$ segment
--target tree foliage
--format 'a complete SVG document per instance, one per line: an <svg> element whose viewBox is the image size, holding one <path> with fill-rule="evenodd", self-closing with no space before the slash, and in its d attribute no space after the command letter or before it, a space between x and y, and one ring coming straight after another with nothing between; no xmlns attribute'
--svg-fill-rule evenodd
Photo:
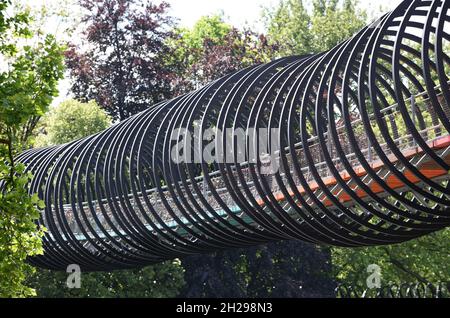
<svg viewBox="0 0 450 318"><path fill-rule="evenodd" d="M34 275L29 278L29 284L35 288L39 297L47 297L56 298L70 297L122 298L135 297L164 298L176 297L184 284L183 275L183 271L178 260L174 260L150 266L140 269L105 272L81 273L81 288L75 288L71 289L67 288L66 282L68 274L64 272L57 272L39 269Z"/></svg>
<svg viewBox="0 0 450 318"><path fill-rule="evenodd" d="M281 0L277 7L265 9L263 15L268 34L268 38L271 43L277 43L280 47L280 51L282 55L300 55L323 52L333 47L337 44L347 39L366 25L367 19L367 15L365 11L357 9L358 0L314 0L312 10L308 10L307 6L303 0Z"/></svg>
<svg viewBox="0 0 450 318"><path fill-rule="evenodd" d="M86 10L81 22L84 27L83 34L83 44L79 46L71 44L66 54L66 62L73 82L72 91L77 99L82 101L95 100L114 119L122 120L160 101L172 97L172 84L174 77L171 67L166 62L164 56L171 54L165 41L171 36L172 18L167 15L168 4L164 2L157 5L149 1L124 0L97 1L93 0L79 0L80 6Z"/></svg>
<svg viewBox="0 0 450 318"><path fill-rule="evenodd" d="M199 19L191 29L187 28L182 28L178 29L179 39L187 45L181 48L190 48L203 49L204 42L206 38L207 39L216 45L224 44L223 40L229 33L233 28L233 26L225 22L222 15L218 14L214 14L209 16L204 16Z"/></svg>
<svg viewBox="0 0 450 318"><path fill-rule="evenodd" d="M104 130L111 125L111 119L104 110L100 108L96 102L92 100L87 103L83 103L75 100L68 100L61 103L44 116L42 122L42 130L44 130L37 138L36 146L58 145L82 138Z"/></svg>
<svg viewBox="0 0 450 318"><path fill-rule="evenodd" d="M0 75L0 297L19 297L32 295L35 291L24 284L25 276L33 270L26 262L27 257L42 253L41 238L45 229L36 225L35 220L40 216L37 207L43 208L43 202L35 195L30 195L26 187L31 177L30 173L25 173L25 167L16 161L15 157L26 145L27 139L30 135L39 117L45 113L53 97L57 95L57 83L63 74L63 49L55 40L54 36L48 35L41 41L37 41L34 45L27 44L33 35L29 28L32 18L27 11L17 11L12 9L10 0L0 0L0 62L1 66Z"/></svg>
<svg viewBox="0 0 450 318"><path fill-rule="evenodd" d="M401 244L378 247L352 248L333 248L333 266L334 274L338 280L348 286L356 287L363 290L367 288L366 281L367 277L372 273L367 272L368 265L377 264L381 270L381 285L386 286L391 283L395 283L399 285L405 283L430 283L435 284L441 282L450 282L450 252L449 254L450 229L447 229L407 242Z"/></svg>
<svg viewBox="0 0 450 318"><path fill-rule="evenodd" d="M331 265L329 251L301 241L284 241L250 248L227 250L208 255L192 256L182 260L186 273L185 277L186 285L181 296L188 297L241 297L274 298L285 297L289 298L312 297L333 297L335 285L331 276Z"/></svg>
<svg viewBox="0 0 450 318"><path fill-rule="evenodd" d="M179 94L206 84L225 75L245 67L257 64L268 62L275 54L277 47L274 45L269 45L264 35L256 33L248 29L240 30L225 22L222 16L216 14L200 18L196 24L190 29L183 28L177 30L175 40L170 40L169 44L174 53L171 55L172 65L182 65L178 73L178 79L176 90Z"/></svg>

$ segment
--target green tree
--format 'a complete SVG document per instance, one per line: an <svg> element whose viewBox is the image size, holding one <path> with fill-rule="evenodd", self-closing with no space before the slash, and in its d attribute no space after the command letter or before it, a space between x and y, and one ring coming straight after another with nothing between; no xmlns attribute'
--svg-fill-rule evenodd
<svg viewBox="0 0 450 318"><path fill-rule="evenodd" d="M277 7L271 8L266 8L263 13L263 18L265 22L268 34L268 38L270 42L279 44L281 55L299 55L316 53L328 50L342 41L347 39L366 25L367 19L366 11L357 9L358 0L314 0L312 10L308 10L307 7L302 0L281 0Z"/></svg>
<svg viewBox="0 0 450 318"><path fill-rule="evenodd" d="M209 16L204 16L199 19L191 29L187 28L182 28L178 29L178 32L182 41L186 43L190 47L199 49L203 48L204 40L208 39L217 45L224 44L224 39L226 36L233 28L231 25L225 22L222 15L218 14L214 14Z"/></svg>
<svg viewBox="0 0 450 318"><path fill-rule="evenodd" d="M232 30L232 26L223 21L223 17L218 14L214 14L215 15L201 17L194 25L192 28L176 28L173 37L169 38L167 42L173 54L168 56L169 64L172 65L177 65L181 61L181 70L189 69L192 65L198 62L202 55L205 39L209 39L212 45L223 45L225 36Z"/></svg>
<svg viewBox="0 0 450 318"><path fill-rule="evenodd" d="M224 297L231 298L240 297L273 298L334 297L335 284L330 274L331 272L330 251L314 245L300 241L283 241L242 249L232 249L216 252L210 255L190 256L182 260L185 271L186 286L181 295L185 297Z"/></svg>
<svg viewBox="0 0 450 318"><path fill-rule="evenodd" d="M377 264L381 269L381 285L385 286L391 283L401 284L404 283L427 283L450 282L450 248L449 244L450 238L450 229L446 229L405 243L387 246L358 248L334 248L332 251L334 272L338 280L348 286L352 286L362 289L367 288L366 280L370 273L367 272L367 267L371 264Z"/></svg>
<svg viewBox="0 0 450 318"><path fill-rule="evenodd" d="M367 24L367 14L365 11L357 9L358 0L343 0L340 7L337 0L331 0L327 1L323 0L316 0L314 3L315 12L311 18L311 32L313 36L313 41L312 46L313 52L320 52L325 51L333 47L337 44L348 39L361 29Z"/></svg>
<svg viewBox="0 0 450 318"><path fill-rule="evenodd" d="M97 297L101 298L118 297L137 297L168 298L177 296L184 283L183 276L183 271L178 260L174 260L150 266L140 269L105 272L81 273L81 288L77 289L70 289L66 287L67 273L39 269L33 276L29 278L29 284L35 288L39 297Z"/></svg>
<svg viewBox="0 0 450 318"><path fill-rule="evenodd" d="M62 144L88 136L104 130L111 125L111 119L106 113L95 101L91 101L84 103L74 100L68 100L61 103L44 116L42 122L42 128L45 132L37 136L36 146L41 146Z"/></svg>
<svg viewBox="0 0 450 318"><path fill-rule="evenodd" d="M34 294L34 290L24 284L26 275L33 272L33 268L25 262L28 257L42 253L41 238L45 229L36 225L35 220L39 218L39 208L43 208L43 202L35 195L30 195L26 187L32 175L25 172L25 166L15 160L16 155L24 148L38 118L44 114L52 100L57 94L57 84L63 73L63 48L57 43L52 35L47 35L42 39L32 41L34 34L29 29L32 19L28 11L13 8L10 0L0 0L0 173L0 297L22 297Z"/></svg>
<svg viewBox="0 0 450 318"><path fill-rule="evenodd" d="M183 28L175 30L176 36L168 40L169 46L173 52L168 58L168 64L178 66L178 82L175 88L177 94L184 93L210 82L220 77L243 68L256 64L268 62L275 55L276 47L268 44L264 35L256 33L248 29L240 30L225 22L222 15L217 14L201 17L191 29Z"/></svg>

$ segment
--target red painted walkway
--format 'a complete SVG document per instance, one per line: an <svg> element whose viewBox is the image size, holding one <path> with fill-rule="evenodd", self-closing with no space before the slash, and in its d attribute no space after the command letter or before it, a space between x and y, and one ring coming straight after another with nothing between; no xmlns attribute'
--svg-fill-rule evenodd
<svg viewBox="0 0 450 318"><path fill-rule="evenodd" d="M431 179L448 174L448 172L440 167L431 159L422 164L419 170L425 177ZM428 143L431 149L436 150L443 149L450 146L450 134L436 139ZM406 185L394 175L389 175L385 181L391 189L398 189L403 187ZM411 159L413 157L424 153L420 147L404 150L403 154L407 159ZM339 188L334 193L342 204L353 200L347 193ZM407 170L404 173L405 177L412 183L419 183L420 179L415 176L411 171ZM378 183L374 181L370 184L370 188L376 195L385 191L383 189ZM332 175L323 179L324 184L329 188L334 186L338 183ZM372 162L371 167L376 171L378 171L384 167L384 163L380 160ZM355 173L360 177L367 175L365 169L361 166L354 168ZM358 197L363 198L367 196L366 192L360 189L356 189L357 185L353 187ZM278 192L273 194L277 201L282 201L286 198L282 192ZM348 181L351 179L349 172L345 171L340 174L343 180ZM318 183L314 181L308 185L312 191L319 189ZM334 205L329 199L323 200L323 203L326 207ZM399 159L393 154L388 157L391 162L394 163ZM306 195L306 190L300 186L297 188L301 195ZM261 207L265 204L263 199L256 200ZM443 159L450 164L450 155L448 155ZM294 196L293 192L289 191L290 196Z"/></svg>

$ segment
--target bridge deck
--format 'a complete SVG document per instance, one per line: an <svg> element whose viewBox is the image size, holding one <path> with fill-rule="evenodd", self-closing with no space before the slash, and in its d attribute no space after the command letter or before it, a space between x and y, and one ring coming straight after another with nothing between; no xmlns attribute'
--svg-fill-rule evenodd
<svg viewBox="0 0 450 318"><path fill-rule="evenodd" d="M428 160L420 166L419 171L427 178L432 179L446 175L448 175L448 171L441 168L432 160ZM434 150L444 149L450 146L450 134L436 139L427 143L430 148ZM394 190L405 187L404 183L394 175L389 175L385 180L388 186ZM415 147L401 152L408 160L424 153L423 149L419 147ZM349 195L338 190L334 193L342 204L353 200ZM324 184L328 187L336 186L338 182L334 176L329 176L322 179ZM371 168L377 172L386 166L382 160L376 160L370 164ZM415 184L421 182L411 171L407 170L403 174L409 181ZM385 192L383 188L375 182L369 186L371 190L376 194ZM355 174L359 177L363 177L367 175L366 170L361 166L354 168ZM346 171L342 171L339 176L345 181L350 181L352 176ZM281 191L273 194L277 201L281 201L285 200L285 196ZM365 198L367 195L363 190L354 188L359 198ZM318 183L315 180L308 185L312 191L319 189ZM388 156L391 163L396 163L399 159L392 154ZM296 188L300 194L306 194L304 187L300 186ZM328 207L334 204L328 199L322 203ZM450 163L450 153L443 158L448 163ZM264 205L264 199L259 199L257 204ZM289 191L290 196L294 196L294 191Z"/></svg>
<svg viewBox="0 0 450 318"><path fill-rule="evenodd" d="M420 164L419 171L429 179L433 179L448 175L448 172L437 166L434 161L427 159ZM342 203L350 203L353 199L339 187L336 178L329 176L322 179L324 183L339 200ZM444 160L450 164L450 135L445 135L428 142L428 146L434 150L446 150L444 153ZM385 179L388 186L393 190L397 190L405 187L405 184L393 175L389 174ZM401 152L408 159L413 159L424 155L424 151L419 147L409 148ZM178 223L173 220L167 222L168 227L172 229L176 229L179 234L184 235L187 233L183 230ZM369 165L376 171L382 170L385 166L383 160L376 160ZM416 184L422 181L409 171L405 171L404 174L409 181ZM375 182L369 184L370 189L376 194L385 192L383 188ZM362 166L357 166L354 170L358 177L363 177L368 174ZM346 170L339 174L343 180L347 182L351 182L351 176ZM352 188L360 198L367 198L367 193L353 186ZM280 202L287 200L281 191L280 191L274 193L275 199ZM321 189L317 182L313 181L308 184L310 188L313 192ZM242 212L238 205L229 206L230 211L236 215ZM334 205L329 199L325 198L320 201L327 207ZM228 214L221 209L215 211L219 216L224 217ZM399 160L392 154L388 156L391 163L395 163ZM306 195L306 191L302 186L298 186L297 189L301 195ZM86 241L86 237L80 233L75 236L81 241ZM251 217L243 216L244 221L251 225L252 222ZM265 203L263 199L259 198L257 202L260 206L264 207ZM186 225L190 225L190 222L183 217L181 217L182 222ZM107 231L111 236L116 237L117 233L113 231ZM230 224L237 225L234 220L229 219ZM99 231L98 236L103 238L106 236ZM293 197L295 192L289 190L289 194ZM147 224L146 229L153 230L151 226ZM159 226L160 230L163 227Z"/></svg>

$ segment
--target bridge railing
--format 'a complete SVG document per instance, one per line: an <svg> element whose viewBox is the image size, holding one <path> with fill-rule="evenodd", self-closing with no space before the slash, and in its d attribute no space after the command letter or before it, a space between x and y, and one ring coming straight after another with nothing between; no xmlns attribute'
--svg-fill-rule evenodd
<svg viewBox="0 0 450 318"><path fill-rule="evenodd" d="M340 285L335 289L336 297L341 298L450 298L450 282L426 283L420 282L417 283L389 284L380 288L367 289L359 287L344 285Z"/></svg>

